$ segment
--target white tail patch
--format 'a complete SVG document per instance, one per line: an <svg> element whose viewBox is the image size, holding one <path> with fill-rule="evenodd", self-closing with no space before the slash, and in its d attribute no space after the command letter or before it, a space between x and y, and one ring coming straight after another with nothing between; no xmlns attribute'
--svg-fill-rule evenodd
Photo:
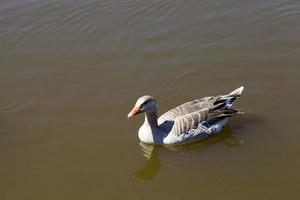
<svg viewBox="0 0 300 200"><path fill-rule="evenodd" d="M244 86L241 86L241 87L233 91L227 95L225 96L240 96L242 93L244 89Z"/></svg>
<svg viewBox="0 0 300 200"><path fill-rule="evenodd" d="M242 86L237 89L228 94L221 97L220 99L225 101L226 105L226 107L229 107L230 108L233 104L237 98L237 97L241 96L242 93L244 89L244 87Z"/></svg>

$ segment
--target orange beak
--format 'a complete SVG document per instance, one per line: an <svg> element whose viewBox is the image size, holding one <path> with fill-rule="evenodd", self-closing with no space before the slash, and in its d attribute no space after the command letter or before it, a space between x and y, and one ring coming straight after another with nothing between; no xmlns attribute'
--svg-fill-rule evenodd
<svg viewBox="0 0 300 200"><path fill-rule="evenodd" d="M139 113L141 112L139 111L141 111L139 107L135 107L129 112L131 113L128 113L127 117L130 118Z"/></svg>

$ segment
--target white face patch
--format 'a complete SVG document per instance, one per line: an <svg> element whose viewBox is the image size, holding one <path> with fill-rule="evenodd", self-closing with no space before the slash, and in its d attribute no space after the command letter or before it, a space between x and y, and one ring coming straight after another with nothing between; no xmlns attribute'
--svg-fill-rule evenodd
<svg viewBox="0 0 300 200"><path fill-rule="evenodd" d="M140 97L137 101L135 105L135 107L139 107L146 102L151 100L155 100L154 99L152 96L148 95L143 95L145 96Z"/></svg>

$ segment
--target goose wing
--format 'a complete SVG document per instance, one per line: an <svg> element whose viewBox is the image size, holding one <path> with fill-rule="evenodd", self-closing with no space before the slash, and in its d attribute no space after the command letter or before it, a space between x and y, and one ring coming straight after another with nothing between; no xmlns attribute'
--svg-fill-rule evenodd
<svg viewBox="0 0 300 200"><path fill-rule="evenodd" d="M228 118L241 113L231 108L225 107L224 108L218 109L203 109L199 111L197 111L178 117L174 119L174 123L172 128L171 130L172 134L179 136L179 135L192 133L194 135L202 133L209 134L211 130L210 129L211 126L218 123L227 118Z"/></svg>
<svg viewBox="0 0 300 200"><path fill-rule="evenodd" d="M180 135L183 133L187 133L192 129L196 129L199 125L201 123L207 121L209 114L209 110L207 109L203 109L198 111L197 111L187 114L180 116L174 119L174 123L171 130L171 133L178 136L179 135Z"/></svg>
<svg viewBox="0 0 300 200"><path fill-rule="evenodd" d="M201 99L196 99L192 101L187 102L172 109L168 111L159 117L158 122L159 125L165 121L172 121L177 118L189 114L196 114L193 112L199 111L204 109L208 109L213 106L213 105L216 100L217 99L221 97L219 96L211 96L209 97L205 97Z"/></svg>
<svg viewBox="0 0 300 200"><path fill-rule="evenodd" d="M174 108L160 116L158 120L158 124L161 124L166 121L172 121L177 118L194 112L204 110L202 109L212 110L216 110L224 108L230 108L235 101L241 94L244 88L242 85L241 87L237 89L226 95L224 95L210 96L188 102L185 103Z"/></svg>

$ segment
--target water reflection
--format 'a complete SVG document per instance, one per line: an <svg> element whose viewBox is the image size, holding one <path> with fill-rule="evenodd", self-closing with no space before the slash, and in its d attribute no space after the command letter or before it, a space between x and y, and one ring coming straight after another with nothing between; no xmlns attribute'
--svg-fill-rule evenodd
<svg viewBox="0 0 300 200"><path fill-rule="evenodd" d="M232 129L227 125L222 132L223 133L218 134L203 141L197 142L190 144L186 145L170 146L163 146L145 144L141 142L139 144L143 153L143 155L146 159L146 163L142 168L135 171L135 176L141 179L146 180L150 180L154 178L158 173L161 167L161 160L165 160L170 161L174 163L178 163L178 162L182 163L193 162L198 158L194 155L199 156L199 153L211 145L220 143L225 145L226 147L233 148L241 145L245 142L242 137L235 134Z"/></svg>
<svg viewBox="0 0 300 200"><path fill-rule="evenodd" d="M143 168L140 169L135 172L135 176L144 180L150 180L154 177L155 177L161 167L159 155L160 151L158 150L162 147L154 145L148 145L141 142L140 141L140 145L142 152L143 150L143 154L146 158L147 159L145 164Z"/></svg>

